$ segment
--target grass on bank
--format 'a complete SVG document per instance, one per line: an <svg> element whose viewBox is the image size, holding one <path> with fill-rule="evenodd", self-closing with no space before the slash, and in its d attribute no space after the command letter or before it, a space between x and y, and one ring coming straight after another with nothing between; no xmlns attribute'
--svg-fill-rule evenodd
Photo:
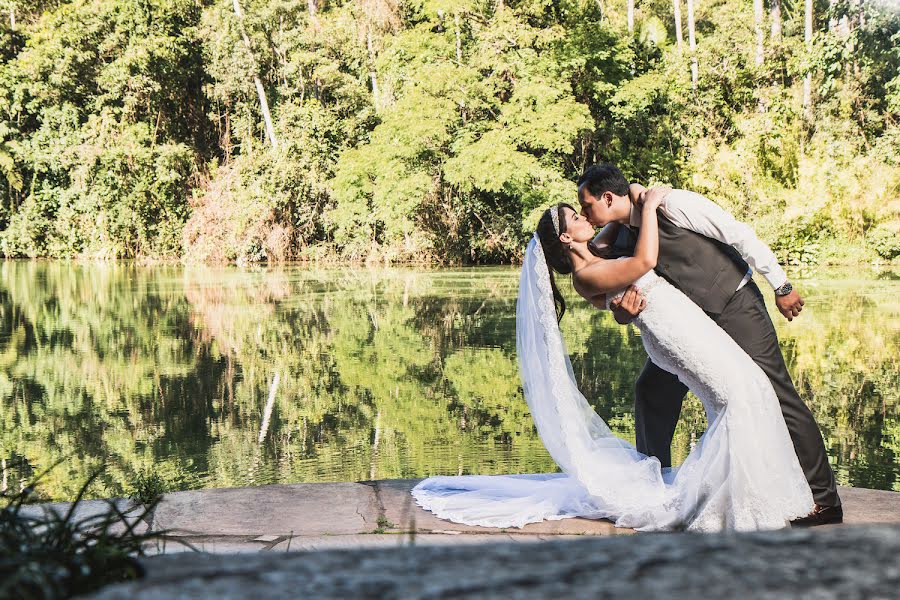
<svg viewBox="0 0 900 600"><path fill-rule="evenodd" d="M108 584L140 578L144 572L136 558L144 555L149 542L161 539L164 532L139 531L139 526L149 517L159 500L158 494L148 503L123 511L112 501L107 502L108 508L105 512L79 517L79 508L88 489L101 473L102 468L88 478L70 507L64 511L45 510L27 506L35 494L35 487L46 472L18 493L0 493L0 502L6 502L0 512L0 598L47 599L65 598L94 591Z"/></svg>

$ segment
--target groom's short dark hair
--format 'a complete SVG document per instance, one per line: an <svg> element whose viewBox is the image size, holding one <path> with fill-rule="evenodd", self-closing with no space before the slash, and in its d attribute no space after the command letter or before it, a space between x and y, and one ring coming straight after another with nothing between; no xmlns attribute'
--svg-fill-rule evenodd
<svg viewBox="0 0 900 600"><path fill-rule="evenodd" d="M603 163L590 166L582 175L578 181L578 191L579 197L585 190L596 198L600 198L602 194L608 191L619 196L627 196L629 191L629 183L620 170L614 165L610 163Z"/></svg>

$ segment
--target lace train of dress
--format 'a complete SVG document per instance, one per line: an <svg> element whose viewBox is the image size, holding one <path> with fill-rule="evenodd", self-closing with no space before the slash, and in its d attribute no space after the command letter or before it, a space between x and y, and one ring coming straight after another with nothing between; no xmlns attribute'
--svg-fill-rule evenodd
<svg viewBox="0 0 900 600"><path fill-rule="evenodd" d="M527 247L517 305L517 350L525 395L542 441L563 472L556 474L428 477L411 491L418 504L442 518L466 524L499 527L521 527L528 523L573 517L608 518L618 526L646 530L685 530L700 531L777 529L808 513L814 502L795 453L773 389L767 377L751 358L692 301L652 271L638 280L648 304L636 320L648 355L658 366L677 375L703 403L710 426L679 468L662 469L657 458L644 456L630 444L615 436L578 390L556 319L547 269L537 237Z"/></svg>

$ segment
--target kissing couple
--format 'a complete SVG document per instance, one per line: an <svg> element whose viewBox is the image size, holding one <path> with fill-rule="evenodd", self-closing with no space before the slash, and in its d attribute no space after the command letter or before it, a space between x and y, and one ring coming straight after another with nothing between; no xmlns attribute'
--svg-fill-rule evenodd
<svg viewBox="0 0 900 600"><path fill-rule="evenodd" d="M545 210L525 253L516 312L517 351L524 394L540 438L562 472L550 474L430 477L411 490L418 504L442 518L466 524L496 527L520 527L532 522L577 517L610 519L616 526L646 531L746 531L842 522L843 512L818 425L792 384L761 292L751 278L754 267L772 286L779 311L791 321L804 306L771 251L750 228L706 198L690 191L630 184L615 165L601 164L589 167L578 181L579 210L562 203ZM615 436L579 391L559 327L567 306L553 278L571 274L574 289L595 307L612 309L617 322L637 325L648 359L635 385L636 447ZM671 467L670 446L686 391L690 390L702 401L709 427L680 466Z"/></svg>

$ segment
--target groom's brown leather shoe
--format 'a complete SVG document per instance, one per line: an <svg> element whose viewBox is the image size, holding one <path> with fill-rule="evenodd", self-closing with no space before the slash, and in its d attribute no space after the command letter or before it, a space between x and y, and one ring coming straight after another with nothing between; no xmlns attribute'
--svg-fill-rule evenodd
<svg viewBox="0 0 900 600"><path fill-rule="evenodd" d="M813 511L807 516L791 521L791 526L799 528L810 527L829 524L843 523L843 511L841 506L826 506L816 505Z"/></svg>

